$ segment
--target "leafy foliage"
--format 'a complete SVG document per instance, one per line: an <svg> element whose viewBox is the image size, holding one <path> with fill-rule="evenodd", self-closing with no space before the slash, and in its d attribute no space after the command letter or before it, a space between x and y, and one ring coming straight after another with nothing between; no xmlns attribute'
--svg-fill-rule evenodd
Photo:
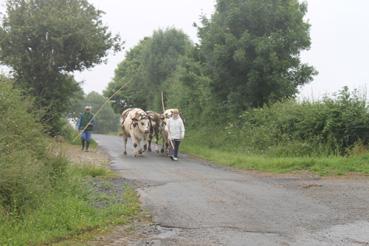
<svg viewBox="0 0 369 246"><path fill-rule="evenodd" d="M30 94L36 97L36 103L44 112L43 121L51 126L51 133L56 134L60 117L70 105L70 100L81 90L79 85L68 73L85 69L102 62L110 49L116 50L120 49L119 37L112 35L102 23L101 18L102 12L96 9L85 0L77 0L73 1L65 0L33 0L29 1L19 0L8 0L6 14L0 28L0 60L13 69L17 85L21 86Z"/></svg>
<svg viewBox="0 0 369 246"><path fill-rule="evenodd" d="M276 103L272 105L246 111L236 120L230 122L224 127L220 125L210 129L201 129L197 141L205 146L217 148L229 151L234 151L263 154L271 156L312 156L343 155L356 152L360 144L361 148L369 144L369 115L368 106L365 99L359 95L357 91L349 92L347 88L343 88L334 99L326 98L319 102L304 102L300 103L293 100ZM210 132L217 132L216 136Z"/></svg>
<svg viewBox="0 0 369 246"><path fill-rule="evenodd" d="M176 72L163 84L166 89L166 104L167 108L180 108L182 116L186 121L186 125L189 127L197 127L206 125L206 126L211 127L211 122L218 120L217 110L215 107L214 97L210 90L210 85L211 81L207 75L201 62L198 58L198 52L194 46L191 53L181 58L180 62L177 67Z"/></svg>
<svg viewBox="0 0 369 246"><path fill-rule="evenodd" d="M308 49L310 45L309 26L303 19L306 12L306 5L296 0L218 0L215 12L210 20L203 18L202 25L199 29L199 35L201 39L200 51L212 81L211 88L217 100L218 107L227 112L232 116L251 107L259 107L265 104L294 96L297 92L297 87L310 81L315 73L314 68L300 62L299 55L301 50Z"/></svg>
<svg viewBox="0 0 369 246"><path fill-rule="evenodd" d="M0 117L0 181L0 212L2 207L9 211L16 213L21 211L27 207L32 207L36 203L38 194L42 194L49 186L48 173L48 169L44 162L47 160L46 151L46 142L43 133L42 127L35 121L34 116L29 112L32 102L29 98L21 97L20 91L14 89L12 83L3 77L0 77L0 113L2 117Z"/></svg>
<svg viewBox="0 0 369 246"><path fill-rule="evenodd" d="M295 0L282 1L268 0L258 1L254 0L230 1L218 0L216 10L211 19L203 18L202 25L199 29L200 44L193 45L184 34L174 29L160 30L141 41L138 45L128 52L126 58L118 67L114 79L103 94L110 96L125 83L129 85L113 99L117 102L114 106L115 110L119 112L122 108L134 106L152 110L161 111L160 92L164 91L164 101L166 106L180 108L185 117L193 121L185 123L196 126L214 122L224 124L238 115L245 110L293 97L297 92L298 87L310 81L316 72L311 66L301 63L299 56L301 50L308 49L310 45L309 26L303 19L306 12L306 5Z"/></svg>
<svg viewBox="0 0 369 246"><path fill-rule="evenodd" d="M161 111L161 91L167 92L167 86L171 84L170 78L176 70L181 58L189 52L192 45L188 38L183 32L171 28L169 29L155 31L152 36L144 39L135 47L128 52L124 61L119 65L115 72L115 77L104 93L105 96L109 97L124 84L128 82L128 86L123 89L114 100L118 102L115 108L117 112L122 111L122 107L133 105L141 108Z"/></svg>

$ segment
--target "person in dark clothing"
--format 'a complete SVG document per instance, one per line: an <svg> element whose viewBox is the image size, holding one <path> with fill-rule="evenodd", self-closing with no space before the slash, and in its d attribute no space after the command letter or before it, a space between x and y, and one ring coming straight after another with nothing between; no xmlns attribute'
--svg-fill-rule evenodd
<svg viewBox="0 0 369 246"><path fill-rule="evenodd" d="M77 124L77 129L82 132L81 133L81 146L82 144L81 151L85 150L87 152L89 151L89 147L91 138L91 133L95 124L95 121L94 116L91 111L91 106L86 106L84 112L80 114Z"/></svg>

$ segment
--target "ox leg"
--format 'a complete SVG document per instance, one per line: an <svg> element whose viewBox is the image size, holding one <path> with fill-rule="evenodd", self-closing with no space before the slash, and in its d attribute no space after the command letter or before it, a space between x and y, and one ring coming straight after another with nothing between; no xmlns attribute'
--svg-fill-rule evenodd
<svg viewBox="0 0 369 246"><path fill-rule="evenodd" d="M127 155L126 147L127 143L127 137L123 137L124 149L124 155Z"/></svg>
<svg viewBox="0 0 369 246"><path fill-rule="evenodd" d="M136 138L132 137L131 140L132 138L132 142L134 150L134 156L136 157L140 154L142 154L142 150L140 149L139 148L139 143Z"/></svg>
<svg viewBox="0 0 369 246"><path fill-rule="evenodd" d="M148 149L148 145L146 140L144 140L143 152L144 152ZM151 153L151 148L150 151Z"/></svg>
<svg viewBox="0 0 369 246"><path fill-rule="evenodd" d="M159 135L157 131L155 133L155 138L156 148L156 152L158 152L159 139Z"/></svg>
<svg viewBox="0 0 369 246"><path fill-rule="evenodd" d="M166 141L165 140L166 138L164 133L163 132L161 136L162 138L162 146L160 152L163 154L165 151L165 147Z"/></svg>
<svg viewBox="0 0 369 246"><path fill-rule="evenodd" d="M144 151L148 150L148 143L150 143L151 145L150 137L151 136L145 135L143 139L143 144L144 144L143 148L143 152L146 152ZM149 151L151 152L151 146Z"/></svg>
<svg viewBox="0 0 369 246"><path fill-rule="evenodd" d="M152 152L152 150L151 145L153 136L150 134L148 140L148 152Z"/></svg>
<svg viewBox="0 0 369 246"><path fill-rule="evenodd" d="M165 140L163 138L163 141L161 151L162 154L165 153L166 148L167 144Z"/></svg>
<svg viewBox="0 0 369 246"><path fill-rule="evenodd" d="M165 146L165 151L167 155L170 155L170 146L168 141L166 141Z"/></svg>
<svg viewBox="0 0 369 246"><path fill-rule="evenodd" d="M148 140L148 152L152 152L151 144L151 140Z"/></svg>

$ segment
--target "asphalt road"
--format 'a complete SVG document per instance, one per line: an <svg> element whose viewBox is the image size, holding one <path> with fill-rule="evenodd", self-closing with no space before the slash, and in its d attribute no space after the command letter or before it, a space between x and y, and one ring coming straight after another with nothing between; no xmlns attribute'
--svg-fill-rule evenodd
<svg viewBox="0 0 369 246"><path fill-rule="evenodd" d="M119 173L122 177L135 181L144 207L153 217L158 229L155 234L150 236L150 241L137 242L136 245L323 245L369 245L369 177L358 176L334 178L322 178L308 174L302 175L270 175L253 172L237 171L216 167L205 162L182 155L179 161L175 162L164 156L156 153L145 153L143 157L134 158L129 148L127 157L123 155L122 138L112 136L94 135L96 142L111 155L111 168Z"/></svg>

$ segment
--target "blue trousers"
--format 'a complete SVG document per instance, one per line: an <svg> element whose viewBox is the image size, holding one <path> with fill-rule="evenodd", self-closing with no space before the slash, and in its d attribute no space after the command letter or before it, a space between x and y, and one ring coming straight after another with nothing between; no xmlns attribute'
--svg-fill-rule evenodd
<svg viewBox="0 0 369 246"><path fill-rule="evenodd" d="M83 140L89 142L91 139L91 132L89 131L85 131L83 132L82 132L81 136L81 140Z"/></svg>

